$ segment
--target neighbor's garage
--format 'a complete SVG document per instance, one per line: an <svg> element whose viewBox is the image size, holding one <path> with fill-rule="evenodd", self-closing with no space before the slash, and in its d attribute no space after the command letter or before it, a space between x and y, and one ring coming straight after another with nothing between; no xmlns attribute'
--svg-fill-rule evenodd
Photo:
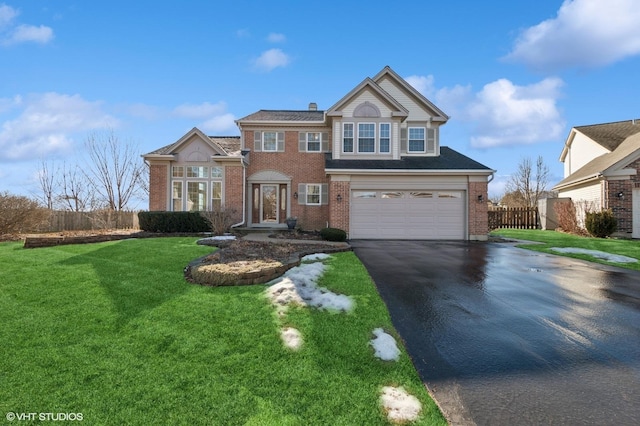
<svg viewBox="0 0 640 426"><path fill-rule="evenodd" d="M421 190L417 189L405 190L376 190L359 189L351 191L350 230L350 238L355 239L450 239L455 240L466 239L466 202L465 191L457 190Z"/></svg>

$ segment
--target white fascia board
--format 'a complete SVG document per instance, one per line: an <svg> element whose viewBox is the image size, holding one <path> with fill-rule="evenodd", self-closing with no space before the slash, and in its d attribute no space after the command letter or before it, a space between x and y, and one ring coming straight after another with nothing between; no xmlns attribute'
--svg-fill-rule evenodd
<svg viewBox="0 0 640 426"><path fill-rule="evenodd" d="M596 181L600 179L603 175L600 173L596 173L578 180L569 182L562 185L557 185L553 187L552 186L552 190L563 190L569 188L573 186L580 185L594 181Z"/></svg>
<svg viewBox="0 0 640 426"><path fill-rule="evenodd" d="M325 169L325 173L330 174L359 175L369 175L373 174L380 175L430 175L434 176L439 175L484 175L488 176L496 173L496 170L470 170L460 169L456 170L446 169L440 170L418 169Z"/></svg>
<svg viewBox="0 0 640 426"><path fill-rule="evenodd" d="M148 154L146 155L141 155L144 159L149 160L160 160L171 161L176 160L176 155L172 154Z"/></svg>

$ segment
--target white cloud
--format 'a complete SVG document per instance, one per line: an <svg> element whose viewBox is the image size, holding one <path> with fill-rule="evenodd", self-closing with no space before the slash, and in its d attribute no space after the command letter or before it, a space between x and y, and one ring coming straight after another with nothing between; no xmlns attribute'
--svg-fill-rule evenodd
<svg viewBox="0 0 640 426"><path fill-rule="evenodd" d="M408 83L419 92L428 98L431 97L434 91L434 77L431 75L426 76L412 75L413 76L406 77L405 80Z"/></svg>
<svg viewBox="0 0 640 426"><path fill-rule="evenodd" d="M474 94L471 86L456 85L451 88L436 88L433 76L421 76L413 75L405 79L410 84L452 118L469 124L473 127L470 145L477 148L514 145L531 144L556 138L564 131L565 124L556 103L561 94L560 90L564 82L558 78L548 78L537 83L525 86L519 86L506 79L500 79L484 86L480 92Z"/></svg>
<svg viewBox="0 0 640 426"><path fill-rule="evenodd" d="M14 22L15 18L19 15L19 11L5 4L0 4L0 44L7 46L27 42L32 42L45 44L52 40L54 36L52 28L42 25L38 26L22 24L17 26Z"/></svg>
<svg viewBox="0 0 640 426"><path fill-rule="evenodd" d="M54 93L46 93L28 96L20 101L21 111L16 118L5 120L2 124L0 130L0 161L23 160L29 160L42 155L66 151L73 145L75 133L117 126L118 122L115 118L102 111L102 106L100 102L90 102L77 95L69 95Z"/></svg>
<svg viewBox="0 0 640 426"><path fill-rule="evenodd" d="M17 17L19 14L19 12L11 7L5 4L0 4L0 29L1 29L10 25L16 16Z"/></svg>
<svg viewBox="0 0 640 426"><path fill-rule="evenodd" d="M548 78L538 83L526 86L518 86L506 79L500 79L484 86L482 90L476 94L475 98L466 109L466 118L472 121L475 125L475 134L471 139L471 146L478 148L486 148L498 146L529 144L550 140L559 137L564 129L565 124L555 102L560 94L560 89L563 84L562 80L557 78Z"/></svg>
<svg viewBox="0 0 640 426"><path fill-rule="evenodd" d="M546 20L523 31L516 41L512 51L506 56L507 60L521 62L535 69L542 70L556 70L569 67L590 67L603 66L617 61L626 57L640 54L640 10L637 0L565 0L555 18Z"/></svg>
<svg viewBox="0 0 640 426"><path fill-rule="evenodd" d="M26 25L18 25L13 31L9 37L5 40L5 44L16 44L26 42L32 42L45 44L53 39L53 30L49 27L42 25L38 26Z"/></svg>
<svg viewBox="0 0 640 426"><path fill-rule="evenodd" d="M235 123L236 117L230 113L226 113L209 119L198 126L200 129L207 132L222 132L237 131L237 127Z"/></svg>
<svg viewBox="0 0 640 426"><path fill-rule="evenodd" d="M257 58L254 63L255 67L259 70L268 72L278 67L285 67L290 63L290 59L288 55L284 53L281 49L274 48L266 51L262 53L260 57Z"/></svg>
<svg viewBox="0 0 640 426"><path fill-rule="evenodd" d="M183 104L173 109L173 114L181 117L195 119L204 118L213 115L217 115L226 111L227 107L225 102L222 101L214 104L207 102L200 104Z"/></svg>
<svg viewBox="0 0 640 426"><path fill-rule="evenodd" d="M268 42L273 43L281 43L286 41L286 37L284 34L278 33L270 33L267 38Z"/></svg>

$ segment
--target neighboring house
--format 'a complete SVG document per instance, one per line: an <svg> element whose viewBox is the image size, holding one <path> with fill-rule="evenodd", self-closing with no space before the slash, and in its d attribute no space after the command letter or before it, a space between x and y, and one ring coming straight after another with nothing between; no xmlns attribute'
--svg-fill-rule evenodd
<svg viewBox="0 0 640 426"><path fill-rule="evenodd" d="M284 227L286 217L297 217L299 227L309 230L333 227L347 231L350 238L487 240L487 184L494 171L440 143L440 128L449 117L389 68L385 68L372 78L367 78L326 111L318 110L315 103L311 103L308 110L261 110L236 121L241 137L208 137L195 128L174 143L142 156L150 165L150 210L201 210L219 206L237 211L237 226L254 227Z"/></svg>
<svg viewBox="0 0 640 426"><path fill-rule="evenodd" d="M640 238L640 120L629 120L619 122L582 126L572 128L565 143L560 159L564 164L564 179L553 188L557 192L559 197L570 197L577 206L581 221L584 221L584 211L599 211L603 209L611 209L618 222L618 235Z"/></svg>

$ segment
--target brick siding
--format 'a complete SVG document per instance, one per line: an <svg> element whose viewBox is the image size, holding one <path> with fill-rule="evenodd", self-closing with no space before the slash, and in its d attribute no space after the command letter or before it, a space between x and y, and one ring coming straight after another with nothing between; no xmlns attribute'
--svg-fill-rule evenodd
<svg viewBox="0 0 640 426"><path fill-rule="evenodd" d="M310 206L299 204L297 199L293 198L293 194L298 191L298 184L304 183L329 184L329 178L325 175L324 164L324 153L299 152L298 143L298 131L285 131L285 152L255 152L253 148L254 130L245 130L244 137L247 148L251 149L250 162L247 171L247 178L255 173L266 170L273 170L292 177L291 184L291 209L289 214L298 218L297 225L306 230L317 230L326 227L329 217L329 205L315 206ZM329 191L330 202L334 202L334 195ZM331 132L327 129L314 129L314 131Z"/></svg>
<svg viewBox="0 0 640 426"><path fill-rule="evenodd" d="M149 211L164 211L167 209L168 173L168 165L164 164L150 164L150 171L149 194Z"/></svg>
<svg viewBox="0 0 640 426"><path fill-rule="evenodd" d="M630 180L613 180L605 181L605 197L607 202L605 206L612 210L614 216L617 220L618 229L617 233L622 235L632 233L633 228L632 217L632 196L633 188L640 184L640 175L631 176ZM637 160L624 168L635 168L640 174L640 160ZM618 197L619 192L623 194L623 197Z"/></svg>
<svg viewBox="0 0 640 426"><path fill-rule="evenodd" d="M350 202L350 182L340 181L333 181L330 185L330 194L332 194L332 198L330 204L330 211L329 226L335 228L341 229L349 233ZM338 194L342 196L342 201L338 202L336 198Z"/></svg>
<svg viewBox="0 0 640 426"><path fill-rule="evenodd" d="M468 197L468 223L469 239L485 239L488 233L488 206L487 202L488 198L488 182L469 182ZM483 198L483 202L478 202L478 197L481 194Z"/></svg>

